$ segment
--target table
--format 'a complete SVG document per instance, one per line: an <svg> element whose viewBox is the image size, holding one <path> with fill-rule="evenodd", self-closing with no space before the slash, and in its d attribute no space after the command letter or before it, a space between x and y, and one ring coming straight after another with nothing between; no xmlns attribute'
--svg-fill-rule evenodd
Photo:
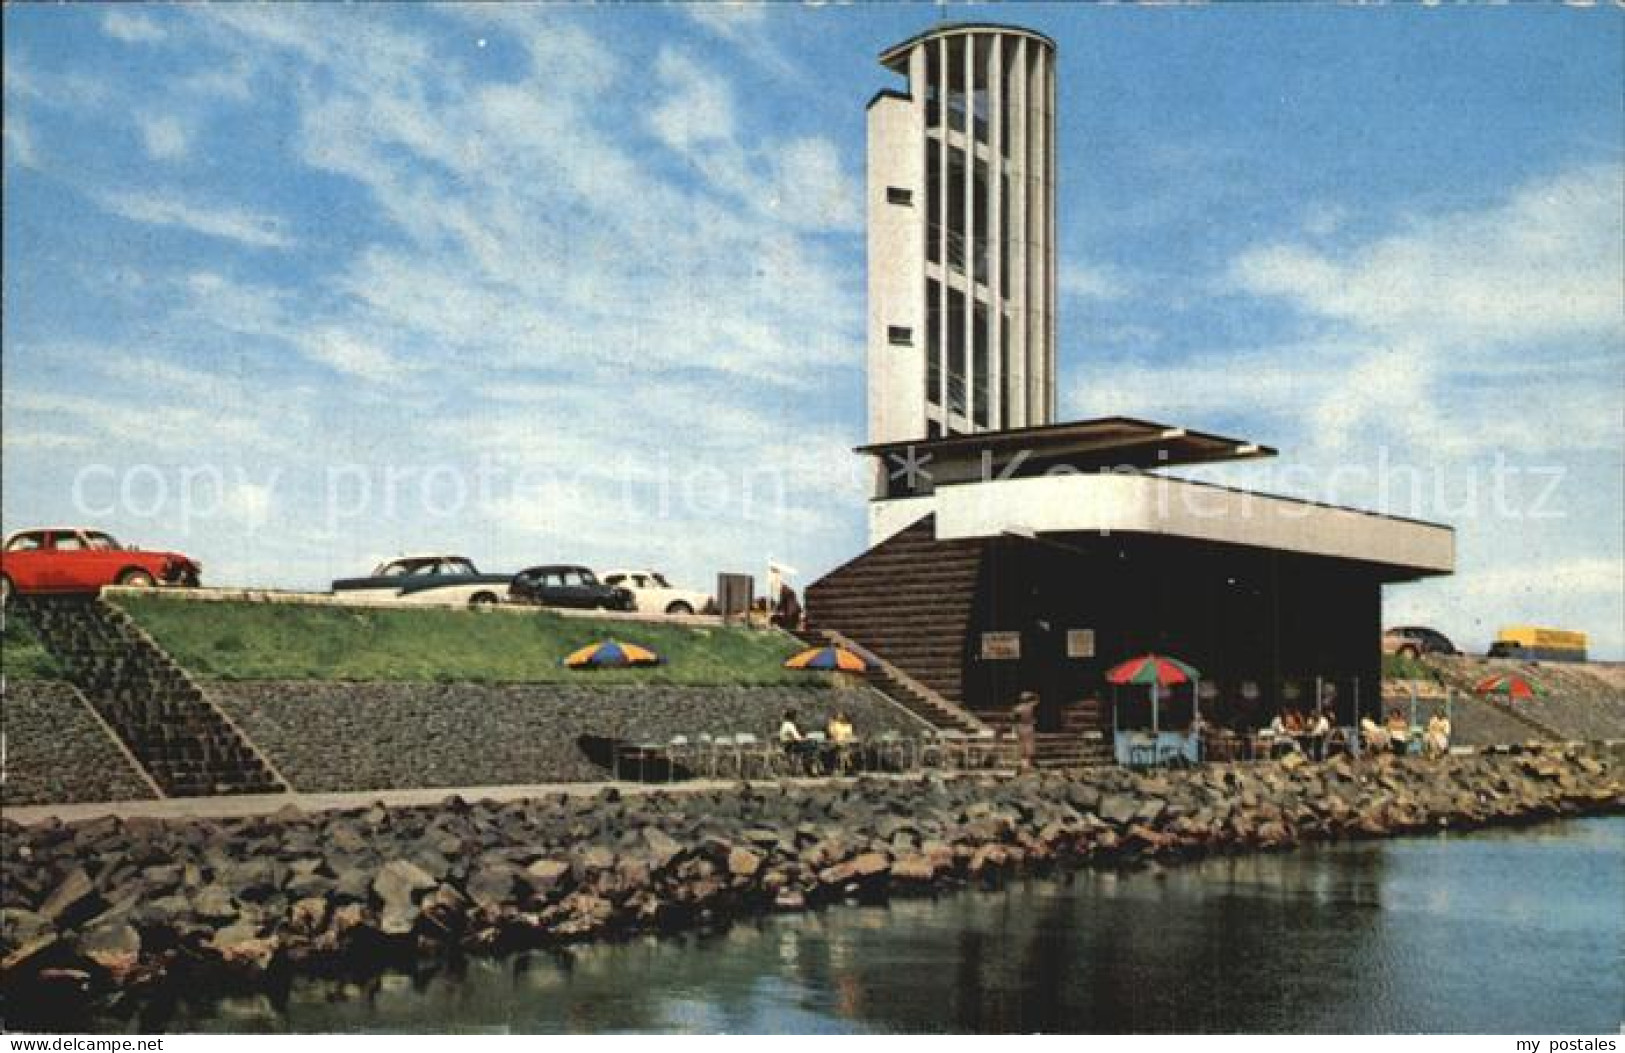
<svg viewBox="0 0 1625 1053"><path fill-rule="evenodd" d="M636 760L638 764L638 782L645 781L647 766L650 759L667 761L669 772L675 770L670 763L667 746L663 744L620 744L615 748L614 755L613 774L615 781L622 781L621 768L623 757Z"/></svg>
<svg viewBox="0 0 1625 1053"><path fill-rule="evenodd" d="M1200 744L1197 737L1176 732L1162 731L1155 734L1147 732L1125 732L1119 731L1114 738L1114 750L1117 762L1125 766L1155 766L1178 758L1193 764L1200 762Z"/></svg>

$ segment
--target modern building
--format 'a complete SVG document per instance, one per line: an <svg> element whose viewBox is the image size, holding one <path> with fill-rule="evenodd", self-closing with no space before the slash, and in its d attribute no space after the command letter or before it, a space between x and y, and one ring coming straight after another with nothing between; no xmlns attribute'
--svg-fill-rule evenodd
<svg viewBox="0 0 1625 1053"><path fill-rule="evenodd" d="M869 428L872 441L882 442L1042 425L1055 417L1055 103L1054 43L1040 34L1006 26L948 25L903 42L881 55L882 64L907 79L908 91L883 90L873 98L868 110Z"/></svg>
<svg viewBox="0 0 1625 1053"><path fill-rule="evenodd" d="M898 689L954 727L999 721L1023 690L1040 694L1042 721L1052 729L1098 729L1114 720L1106 669L1147 651L1176 656L1201 669L1203 705L1216 721L1263 723L1279 708L1328 699L1346 724L1379 706L1382 586L1453 572L1454 534L1450 527L1198 482L1168 474L1180 466L1274 456L1277 451L1248 441L1124 417L1055 424L1055 43L1037 32L991 25L942 25L884 51L882 65L907 78L907 91L882 91L869 105L869 442L858 450L874 467L869 550L809 586L808 623L878 658Z"/></svg>

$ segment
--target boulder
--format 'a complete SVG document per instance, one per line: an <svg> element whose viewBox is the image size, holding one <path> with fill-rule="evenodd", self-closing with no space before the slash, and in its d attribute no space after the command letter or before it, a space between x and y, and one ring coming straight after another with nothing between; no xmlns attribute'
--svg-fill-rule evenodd
<svg viewBox="0 0 1625 1053"><path fill-rule="evenodd" d="M294 932L308 936L314 936L322 931L327 922L329 905L325 897L319 896L310 896L297 900L291 907L289 913L289 926Z"/></svg>
<svg viewBox="0 0 1625 1053"><path fill-rule="evenodd" d="M260 936L258 925L248 922L239 922L215 932L208 945L219 957L223 965L232 971L252 975L262 975L270 968L280 949L280 942L273 936Z"/></svg>
<svg viewBox="0 0 1625 1053"><path fill-rule="evenodd" d="M78 952L107 972L116 984L132 973L138 963L142 944L139 932L126 921L119 919L95 925L79 936L76 942Z"/></svg>
<svg viewBox="0 0 1625 1053"><path fill-rule="evenodd" d="M239 916L239 907L228 889L222 885L214 884L200 889L191 899L191 912L201 921L217 924L231 921Z"/></svg>
<svg viewBox="0 0 1625 1053"><path fill-rule="evenodd" d="M379 929L386 936L403 936L409 934L415 926L420 913L415 901L418 895L437 886L436 880L412 861L397 859L385 865L373 880L372 890L380 902Z"/></svg>
<svg viewBox="0 0 1625 1053"><path fill-rule="evenodd" d="M761 867L764 858L760 853L741 847L736 847L729 852L727 858L727 868L730 875L736 878L747 879L754 877Z"/></svg>
<svg viewBox="0 0 1625 1053"><path fill-rule="evenodd" d="M534 895L541 897L548 896L561 886L572 870L571 864L564 860L545 858L532 862L524 871L524 879Z"/></svg>
<svg viewBox="0 0 1625 1053"><path fill-rule="evenodd" d="M83 867L77 867L62 879L37 909L39 914L61 928L67 928L92 915L96 912L101 902L94 885Z"/></svg>
<svg viewBox="0 0 1625 1053"><path fill-rule="evenodd" d="M40 913L20 908L0 908L0 940L8 947L18 947L52 930L53 926L50 920Z"/></svg>
<svg viewBox="0 0 1625 1053"><path fill-rule="evenodd" d="M1101 800L1098 811L1102 818L1118 826L1124 826L1133 820L1140 807L1139 803L1135 798L1120 794L1111 794Z"/></svg>
<svg viewBox="0 0 1625 1053"><path fill-rule="evenodd" d="M898 858L891 865L890 874L893 881L905 883L928 884L935 880L939 868L930 856L920 853L912 853Z"/></svg>
<svg viewBox="0 0 1625 1053"><path fill-rule="evenodd" d="M678 841L656 826L645 826L641 832L642 839L650 855L650 862L654 870L663 870L673 863L683 852L683 847Z"/></svg>

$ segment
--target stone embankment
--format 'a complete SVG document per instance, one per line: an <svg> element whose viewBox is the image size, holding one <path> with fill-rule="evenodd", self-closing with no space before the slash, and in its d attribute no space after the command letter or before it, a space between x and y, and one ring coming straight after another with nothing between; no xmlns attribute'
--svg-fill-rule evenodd
<svg viewBox="0 0 1625 1053"><path fill-rule="evenodd" d="M1111 768L1059 774L744 785L725 791L545 798L502 804L447 800L438 806L307 814L294 810L234 821L99 820L76 824L5 825L0 988L8 1021L61 1018L95 1003L114 1012L165 992L277 986L296 971L353 974L441 954L501 952L568 941L717 924L756 913L994 884L1006 876L1069 867L1157 864L1209 853L1281 849L1304 843L1482 826L1625 809L1625 759L1577 748L1448 758L1209 766L1191 771L1142 774Z"/></svg>
<svg viewBox="0 0 1625 1053"><path fill-rule="evenodd" d="M931 729L917 717L867 686L842 690L825 685L709 686L614 684L471 684L295 682L215 682L210 694L300 792L602 781L612 774L611 758L587 742L666 743L674 736L753 734L764 741L773 738L785 711L794 711L803 729L822 729L836 710L845 710L866 737L877 739L888 733L915 739Z"/></svg>

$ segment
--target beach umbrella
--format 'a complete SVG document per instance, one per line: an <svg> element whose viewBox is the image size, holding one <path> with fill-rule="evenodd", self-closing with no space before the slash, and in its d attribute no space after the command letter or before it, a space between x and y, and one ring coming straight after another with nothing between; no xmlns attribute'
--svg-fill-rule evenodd
<svg viewBox="0 0 1625 1053"><path fill-rule="evenodd" d="M1479 695L1504 694L1510 699L1531 698L1537 693L1529 682L1516 674L1505 673L1492 675L1480 681L1474 688L1474 692Z"/></svg>
<svg viewBox="0 0 1625 1053"><path fill-rule="evenodd" d="M1166 656L1145 655L1130 659L1110 669L1106 674L1107 680L1114 684L1141 684L1151 686L1153 732L1159 731L1159 692L1162 687L1191 682L1200 677L1198 671L1186 663Z"/></svg>
<svg viewBox="0 0 1625 1053"><path fill-rule="evenodd" d="M576 650L564 658L563 663L566 667L577 669L591 669L657 665L662 663L661 657L653 651L635 644L620 642L612 639L591 644Z"/></svg>
<svg viewBox="0 0 1625 1053"><path fill-rule="evenodd" d="M858 673L865 672L868 667L864 659L849 651L835 646L807 649L793 656L784 662L784 668L806 670L829 670Z"/></svg>

